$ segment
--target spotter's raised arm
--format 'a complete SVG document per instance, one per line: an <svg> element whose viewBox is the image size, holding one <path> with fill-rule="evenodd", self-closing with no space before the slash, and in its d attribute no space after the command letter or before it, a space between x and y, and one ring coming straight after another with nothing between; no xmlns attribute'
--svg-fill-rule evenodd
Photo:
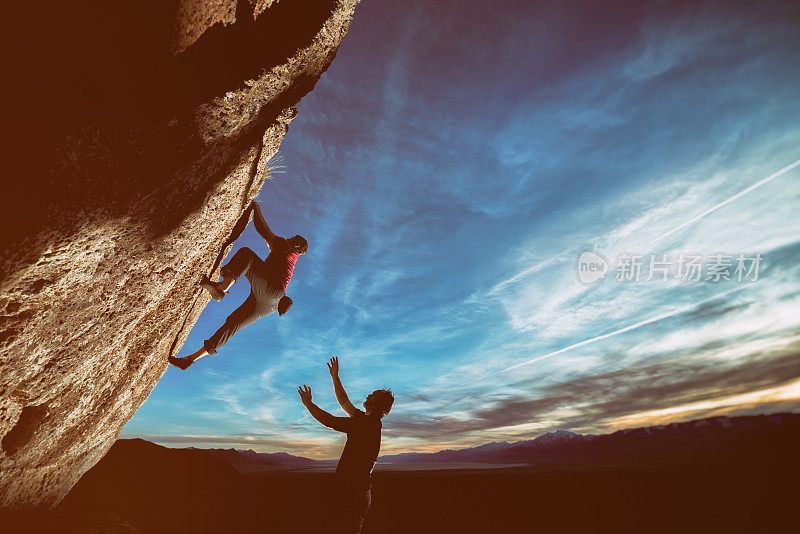
<svg viewBox="0 0 800 534"><path fill-rule="evenodd" d="M344 411L351 417L363 412L354 406L350 400L344 388L338 375L339 371L339 364L338 357L333 356L327 365L332 378L333 386L335 395L338 402Z"/></svg>

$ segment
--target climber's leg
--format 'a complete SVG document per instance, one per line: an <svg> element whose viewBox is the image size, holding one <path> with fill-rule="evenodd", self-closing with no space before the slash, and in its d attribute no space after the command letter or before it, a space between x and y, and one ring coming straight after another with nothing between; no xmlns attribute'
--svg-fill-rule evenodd
<svg viewBox="0 0 800 534"><path fill-rule="evenodd" d="M251 249L244 247L239 250L226 265L221 268L220 273L220 279L217 283L204 276L200 284L202 288L206 290L214 300L218 301L222 300L227 293L229 289L238 279L242 274L249 275L252 266L257 263L262 261Z"/></svg>
<svg viewBox="0 0 800 534"><path fill-rule="evenodd" d="M184 371L198 359L209 354L204 347L193 353L182 358L178 358L171 356L167 359L172 365Z"/></svg>
<svg viewBox="0 0 800 534"><path fill-rule="evenodd" d="M177 358L170 356L168 359L170 363L181 370L185 370L198 359L210 354L216 354L217 350L224 346L231 337L237 332L243 328L253 323L263 316L263 314L252 293L226 320L224 324L218 329L212 337L204 342L204 346L195 352L181 358Z"/></svg>
<svg viewBox="0 0 800 534"><path fill-rule="evenodd" d="M204 351L210 354L215 354L235 333L258 320L262 315L259 310L256 299L251 293L242 305L237 308L226 320L224 324L209 339L204 342Z"/></svg>
<svg viewBox="0 0 800 534"><path fill-rule="evenodd" d="M209 354L205 347L202 347L194 353L193 353L185 357L184 358L191 363L193 363L197 360Z"/></svg>
<svg viewBox="0 0 800 534"><path fill-rule="evenodd" d="M221 273L220 281L216 283L218 288L225 293L227 293L228 289L235 283L236 279L230 274L225 274Z"/></svg>
<svg viewBox="0 0 800 534"><path fill-rule="evenodd" d="M236 252L229 262L220 269L222 279L219 283L220 289L225 291L243 275L247 274L253 264L262 261L251 249L244 247Z"/></svg>
<svg viewBox="0 0 800 534"><path fill-rule="evenodd" d="M233 282L233 279L225 280L224 278L218 282L214 282L204 275L199 286L207 291L212 298L216 301L221 301L228 292L227 290ZM225 290L221 288L225 286Z"/></svg>

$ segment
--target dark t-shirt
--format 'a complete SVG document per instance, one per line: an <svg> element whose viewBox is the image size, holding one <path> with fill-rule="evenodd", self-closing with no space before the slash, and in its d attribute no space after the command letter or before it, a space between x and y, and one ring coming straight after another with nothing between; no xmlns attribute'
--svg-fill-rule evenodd
<svg viewBox="0 0 800 534"><path fill-rule="evenodd" d="M267 280L273 286L281 289L285 292L288 285L291 280L294 268L298 258L298 254L292 250L287 240L281 237L276 237L270 245L270 253L265 261L267 274Z"/></svg>
<svg viewBox="0 0 800 534"><path fill-rule="evenodd" d="M382 424L380 418L365 413L359 410L354 417L336 417L332 429L347 433L347 441L337 466L337 474L341 481L351 484L357 487L365 489L369 487L371 474L378 456L380 449L381 432Z"/></svg>

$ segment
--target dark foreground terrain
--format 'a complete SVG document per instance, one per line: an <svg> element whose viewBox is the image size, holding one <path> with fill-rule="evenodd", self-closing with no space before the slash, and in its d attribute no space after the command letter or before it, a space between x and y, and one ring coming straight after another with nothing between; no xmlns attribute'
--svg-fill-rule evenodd
<svg viewBox="0 0 800 534"><path fill-rule="evenodd" d="M682 447L688 452L676 456L662 453L578 458L504 469L444 469L380 470L374 475L373 504L365 530L369 534L383 533L468 532L505 533L553 531L562 532L766 532L793 531L797 518L797 500L800 495L800 461L796 415L756 431L757 420L745 422L751 430L715 449ZM41 511L3 518L6 532L164 533L243 532L309 533L325 532L331 510L334 474L311 468L278 469L242 475L220 456L196 449L168 449L140 440L119 441L99 464L88 473L54 512ZM708 424L681 427L680 432L708 432ZM651 438L663 443L663 433Z"/></svg>

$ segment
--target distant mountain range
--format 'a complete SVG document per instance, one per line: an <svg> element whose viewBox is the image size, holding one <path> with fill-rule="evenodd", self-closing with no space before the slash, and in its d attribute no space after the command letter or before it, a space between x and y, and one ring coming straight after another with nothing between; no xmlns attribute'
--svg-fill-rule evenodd
<svg viewBox="0 0 800 534"><path fill-rule="evenodd" d="M448 449L433 453L409 453L381 456L378 463L436 464L471 463L555 464L560 463L609 463L664 462L703 459L722 459L775 449L800 450L800 414L781 413L771 415L709 418L686 422L623 430L603 435L584 435L562 430L541 435L533 439L514 442L493 442L474 447L455 450ZM123 454L133 461L132 456L155 453L154 448L163 449L163 455L183 453L186 458L206 457L216 465L221 460L239 472L254 472L267 470L323 467L335 464L336 460L316 460L283 453L260 453L250 450L228 449L167 449L142 440L118 440L109 453L112 459Z"/></svg>
<svg viewBox="0 0 800 534"><path fill-rule="evenodd" d="M241 472L246 472L268 468L294 468L311 467L333 463L335 461L321 461L308 458L291 455L283 452L273 453L260 453L252 450L228 449L193 449L201 452L212 455L223 460L236 469Z"/></svg>
<svg viewBox="0 0 800 534"><path fill-rule="evenodd" d="M765 447L766 443L773 447L800 447L800 414L782 413L772 415L710 418L681 423L622 430L606 435L584 435L561 430L539 436L533 439L515 442L494 442L476 447L425 454L416 453L382 456L379 462L436 463L469 462L474 463L532 463L622 461L673 461L707 455L719 457Z"/></svg>

